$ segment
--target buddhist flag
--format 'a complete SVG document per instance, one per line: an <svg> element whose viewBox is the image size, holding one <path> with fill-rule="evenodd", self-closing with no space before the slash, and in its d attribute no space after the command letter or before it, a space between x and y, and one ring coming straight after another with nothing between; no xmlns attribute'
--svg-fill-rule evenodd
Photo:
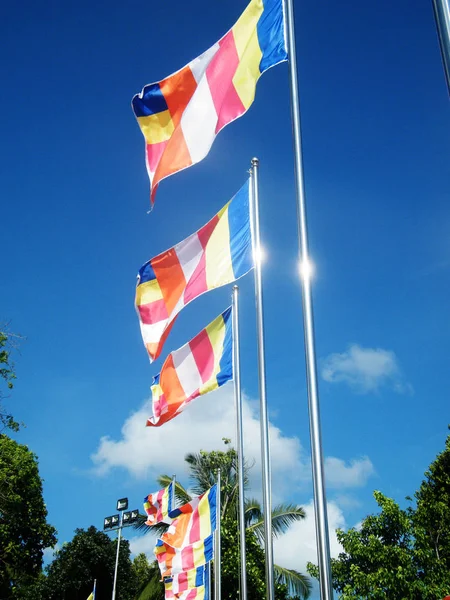
<svg viewBox="0 0 450 600"><path fill-rule="evenodd" d="M162 577L172 576L176 574L191 570L204 565L213 559L214 555L213 548L213 536L211 535L205 539L180 549L174 548L158 539L155 546L154 553L159 566Z"/></svg>
<svg viewBox="0 0 450 600"><path fill-rule="evenodd" d="M161 81L147 85L132 99L132 107L145 139L147 169L150 180L152 206L157 186L161 180L200 161L207 155L218 132L225 126L245 113L254 100L256 84L261 74L271 67L287 59L283 19L282 0L252 0L234 26L216 43L208 50L177 72Z"/></svg>
<svg viewBox="0 0 450 600"><path fill-rule="evenodd" d="M188 546L205 539L215 531L216 527L217 493L217 485L213 485L209 490L185 505L171 511L170 517L174 519L169 527L168 531L161 535L161 540L166 544L178 549Z"/></svg>
<svg viewBox="0 0 450 600"><path fill-rule="evenodd" d="M244 275L253 267L252 247L249 206L249 180L237 194L202 228L172 248L160 254L143 265L139 271L136 292L136 306L140 322L142 336L151 361L159 356L166 338L177 315L187 304L204 293L230 283Z"/></svg>
<svg viewBox="0 0 450 600"><path fill-rule="evenodd" d="M232 357L232 320L230 307L220 315L190 341L179 349L172 352L166 359L159 374L154 379L154 383L151 388L152 398L153 416L147 420L147 426L160 426L169 421L182 412L190 402L196 398L220 387L233 378Z"/></svg>
<svg viewBox="0 0 450 600"><path fill-rule="evenodd" d="M208 570L206 566L202 566L195 569L177 574L175 574L171 577L164 580L165 594L166 599L176 598L180 600L208 600Z"/></svg>
<svg viewBox="0 0 450 600"><path fill-rule="evenodd" d="M168 486L154 493L150 494L144 498L144 509L148 516L146 523L146 525L151 526L161 522L172 522L168 515L173 509L174 485L172 481Z"/></svg>

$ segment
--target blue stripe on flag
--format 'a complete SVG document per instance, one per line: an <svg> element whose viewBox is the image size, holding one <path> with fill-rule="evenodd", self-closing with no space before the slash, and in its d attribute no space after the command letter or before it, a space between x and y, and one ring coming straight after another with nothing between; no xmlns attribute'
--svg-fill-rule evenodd
<svg viewBox="0 0 450 600"><path fill-rule="evenodd" d="M264 10L257 24L257 32L259 44L262 53L262 57L260 63L260 71L261 73L273 66L283 61L287 60L287 54L284 33L283 11L282 0L263 0L264 6Z"/></svg>
<svg viewBox="0 0 450 600"><path fill-rule="evenodd" d="M132 100L132 107L136 117L144 117L164 111L168 110L168 105L158 83L154 83L145 86L140 94L135 95Z"/></svg>
<svg viewBox="0 0 450 600"><path fill-rule="evenodd" d="M196 572L195 584L194 587L199 587L205 585L205 572L208 568L205 566L200 566L202 567L197 567Z"/></svg>
<svg viewBox="0 0 450 600"><path fill-rule="evenodd" d="M222 313L222 317L225 325L225 333L223 351L219 364L220 370L216 377L218 386L221 386L233 378L233 370L232 349L233 345L232 322L232 310L230 306L227 310Z"/></svg>
<svg viewBox="0 0 450 600"><path fill-rule="evenodd" d="M149 281L152 280L156 279L156 275L150 261L149 261L140 267L138 274L138 285Z"/></svg>
<svg viewBox="0 0 450 600"><path fill-rule="evenodd" d="M230 249L233 272L236 279L247 273L253 266L251 233L250 224L249 192L250 188L250 183L248 179L247 181L232 199L228 208L228 217L230 236Z"/></svg>

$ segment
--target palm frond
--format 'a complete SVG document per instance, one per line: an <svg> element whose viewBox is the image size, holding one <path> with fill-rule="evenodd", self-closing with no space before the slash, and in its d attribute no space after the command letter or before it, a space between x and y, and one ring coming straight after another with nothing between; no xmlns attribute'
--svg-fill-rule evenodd
<svg viewBox="0 0 450 600"><path fill-rule="evenodd" d="M138 532L144 534L152 534L159 537L168 529L168 525L163 523L159 523L151 526L146 525L147 515L140 514L138 520L133 524L133 528Z"/></svg>
<svg viewBox="0 0 450 600"><path fill-rule="evenodd" d="M273 509L272 514L272 529L273 537L275 538L286 532L291 525L296 522L305 518L305 513L303 508L299 506L291 504L280 504ZM250 523L247 529L253 532L262 544L264 540L264 519L262 514L260 519L253 523Z"/></svg>
<svg viewBox="0 0 450 600"><path fill-rule="evenodd" d="M175 487L175 498L180 505L186 504L192 500L191 496L183 486L176 480ZM170 484L173 478L168 476L169 475L164 474L157 477L158 484L162 487L160 488L166 487Z"/></svg>
<svg viewBox="0 0 450 600"><path fill-rule="evenodd" d="M274 573L276 582L287 586L290 595L294 595L306 600L310 596L312 585L309 578L301 573L293 569L288 569L274 564Z"/></svg>
<svg viewBox="0 0 450 600"><path fill-rule="evenodd" d="M259 501L255 499L248 499L245 503L245 517L246 527L248 527L253 523L262 520L262 510L261 505Z"/></svg>

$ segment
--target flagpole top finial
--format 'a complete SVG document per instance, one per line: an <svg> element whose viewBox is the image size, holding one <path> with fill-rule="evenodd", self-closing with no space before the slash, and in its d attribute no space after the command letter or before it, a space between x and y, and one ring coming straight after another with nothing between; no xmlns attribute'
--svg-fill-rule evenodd
<svg viewBox="0 0 450 600"><path fill-rule="evenodd" d="M251 162L252 166L258 166L259 164L259 159L255 157L253 158L252 158Z"/></svg>
<svg viewBox="0 0 450 600"><path fill-rule="evenodd" d="M237 290L239 289L238 285L234 285L232 289L234 290L232 291Z"/></svg>

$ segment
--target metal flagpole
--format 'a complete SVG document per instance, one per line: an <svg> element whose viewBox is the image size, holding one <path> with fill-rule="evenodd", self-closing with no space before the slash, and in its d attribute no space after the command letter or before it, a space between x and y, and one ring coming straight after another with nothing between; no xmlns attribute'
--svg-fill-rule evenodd
<svg viewBox="0 0 450 600"><path fill-rule="evenodd" d="M207 564L207 570L206 574L207 580L207 600L212 600L211 595L211 563L210 560Z"/></svg>
<svg viewBox="0 0 450 600"><path fill-rule="evenodd" d="M329 600L333 599L329 542L329 537L323 463L318 387L314 333L313 306L311 288L311 265L309 257L307 225L301 142L300 108L299 103L293 5L293 0L283 0L284 8L289 60L291 104L294 153L300 264L299 265L301 275L304 335L310 431L316 532L320 581L321 600Z"/></svg>
<svg viewBox="0 0 450 600"><path fill-rule="evenodd" d="M95 600L96 592L96 581L98 580L94 579L93 595L93 600Z"/></svg>
<svg viewBox="0 0 450 600"><path fill-rule="evenodd" d="M238 460L238 503L240 542L241 564L241 600L247 600L246 558L245 519L244 475L244 461L243 438L242 415L242 403L240 373L239 321L239 289L236 284L233 288L232 301L233 299L233 369L234 389L236 409L236 433Z"/></svg>
<svg viewBox="0 0 450 600"><path fill-rule="evenodd" d="M262 461L262 483L265 543L266 578L267 600L274 600L273 543L272 537L271 476L269 440L269 432L266 390L264 337L263 306L262 277L261 267L262 253L260 239L259 213L258 169L259 161L256 157L251 160L252 167L251 174L251 191L250 195L253 248L255 267L255 292L257 327L259 384L260 398L261 457Z"/></svg>
<svg viewBox="0 0 450 600"><path fill-rule="evenodd" d="M216 529L214 539L215 543L214 560L214 582L215 596L214 600L221 600L221 478L220 469L217 470L217 487L216 518Z"/></svg>
<svg viewBox="0 0 450 600"><path fill-rule="evenodd" d="M116 587L117 577L118 565L119 555L120 545L122 526L123 517L121 512L121 523L118 532L117 547L116 558L114 574L114 579L112 596L112 600L115 600L116 594Z"/></svg>
<svg viewBox="0 0 450 600"><path fill-rule="evenodd" d="M450 0L433 0L433 5L440 45L441 52L444 65L444 69L446 77L448 91L450 95Z"/></svg>

